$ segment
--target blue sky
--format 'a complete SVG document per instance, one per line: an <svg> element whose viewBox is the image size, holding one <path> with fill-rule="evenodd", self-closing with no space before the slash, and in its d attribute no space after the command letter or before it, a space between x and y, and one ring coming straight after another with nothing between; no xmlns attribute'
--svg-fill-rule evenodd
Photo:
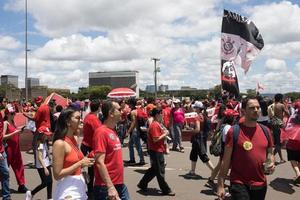
<svg viewBox="0 0 300 200"><path fill-rule="evenodd" d="M258 82L265 86L265 92L279 92L298 91L300 66L300 29L297 25L300 20L300 12L299 1L241 0L202 0L178 1L168 0L163 1L155 0L129 0L122 6L118 0L88 0L84 1L78 0L67 1L53 0L28 0L28 48L31 50L28 55L29 76L40 78L41 83L50 87L57 87L68 88L75 92L78 87L88 86L88 72L94 71L117 70L139 70L140 88L153 83L153 63L149 58L154 57L160 58L159 66L161 70L158 76L160 84L167 84L171 88L176 89L182 86L189 86L199 88L210 88L220 83L220 34L222 14L224 8L241 14L253 20L259 29L265 41L265 47L253 63L249 72L245 75L241 68L237 68L240 87L242 91L251 88L255 88ZM24 10L25 0L1 0L0 5L0 69L3 74L14 74L19 76L19 86L24 87L24 31L25 25Z"/></svg>

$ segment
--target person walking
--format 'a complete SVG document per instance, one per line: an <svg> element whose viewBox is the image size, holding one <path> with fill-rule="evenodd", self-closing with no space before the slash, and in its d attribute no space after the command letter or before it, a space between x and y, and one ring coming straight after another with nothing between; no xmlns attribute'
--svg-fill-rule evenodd
<svg viewBox="0 0 300 200"><path fill-rule="evenodd" d="M21 129L16 127L14 120L15 115L15 111L13 107L9 104L8 104L4 112L5 116L4 115L3 131L2 131L4 143L5 143L5 149L7 156L8 166L11 166L15 174L16 179L19 186L18 188L18 192L21 193L26 193L28 189L25 185L25 179L24 166L21 152L20 147L20 138L19 134L22 133L24 128Z"/></svg>
<svg viewBox="0 0 300 200"><path fill-rule="evenodd" d="M94 193L94 200L102 200L106 199L113 200L130 200L129 192L124 182L124 170L122 154L122 148L121 143L117 134L115 128L120 119L121 115L120 107L118 103L108 100L102 104L102 109L103 117L104 121L102 126L97 129L94 134L94 145L95 161L94 170L95 174Z"/></svg>
<svg viewBox="0 0 300 200"><path fill-rule="evenodd" d="M156 177L163 195L174 196L176 195L171 189L165 180L165 161L164 156L165 148L164 139L168 136L169 132L161 126L162 120L162 112L160 109L154 108L151 113L151 116L153 116L154 120L150 125L148 135L148 147L150 158L151 167L148 169L143 177L139 182L137 186L143 191L147 191L148 183L155 177Z"/></svg>
<svg viewBox="0 0 300 200"><path fill-rule="evenodd" d="M93 137L96 129L101 126L101 122L98 117L99 113L100 104L99 100L92 100L89 107L91 112L87 114L84 119L83 124L83 138L80 149L84 155L84 156L88 156L93 150ZM88 195L91 199L93 195L93 194L94 172L93 167L94 166L92 166L88 168L89 181L87 185L88 191Z"/></svg>
<svg viewBox="0 0 300 200"><path fill-rule="evenodd" d="M260 108L259 103L256 98L245 98L242 103L242 111L245 113L243 122L230 128L226 136L224 153L220 171L218 178L218 197L221 199L225 199L224 180L231 165L230 180L230 192L233 200L264 200L267 190L267 185L266 174L270 174L273 173L275 168L274 157L272 149L273 145L272 138L268 129L264 126L257 123Z"/></svg>
<svg viewBox="0 0 300 200"><path fill-rule="evenodd" d="M52 136L52 132L50 132L48 128L44 127L40 127L35 143L33 147L34 153L35 166L41 179L41 184L37 186L31 191L28 190L26 193L26 200L32 200L33 196L41 190L46 187L47 187L47 198L48 200L52 199L52 182L53 184L52 177L51 166L51 162L48 144L48 137Z"/></svg>
<svg viewBox="0 0 300 200"><path fill-rule="evenodd" d="M9 170L7 161L7 157L3 143L3 120L1 112L0 115L0 168L1 178L2 196L3 200L11 200L10 190L9 185L9 181L10 177L9 174Z"/></svg>
<svg viewBox="0 0 300 200"><path fill-rule="evenodd" d="M184 153L184 148L182 145L182 131L184 124L185 120L183 107L182 109L180 102L180 100L179 99L175 99L173 102L175 107L171 110L170 126L174 127L173 128L173 135L174 133L173 140L173 145L172 150L174 151L178 151Z"/></svg>

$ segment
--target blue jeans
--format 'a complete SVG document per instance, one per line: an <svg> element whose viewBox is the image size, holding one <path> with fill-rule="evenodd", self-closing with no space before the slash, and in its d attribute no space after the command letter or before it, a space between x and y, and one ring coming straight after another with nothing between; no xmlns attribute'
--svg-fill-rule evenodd
<svg viewBox="0 0 300 200"><path fill-rule="evenodd" d="M3 200L10 199L11 199L10 193L9 182L9 170L7 162L7 158L5 151L2 154L2 155L4 159L2 160L0 160L0 172L2 176L1 184L2 186L2 194Z"/></svg>
<svg viewBox="0 0 300 200"><path fill-rule="evenodd" d="M174 122L173 127L173 135L174 133L173 140L173 149L178 148L176 147L181 148L182 148L182 132L183 124L175 124Z"/></svg>
<svg viewBox="0 0 300 200"><path fill-rule="evenodd" d="M104 200L108 199L108 194L107 187L105 186L96 186L98 185L94 186L94 200ZM128 190L125 184L120 184L118 185L114 185L114 186L116 189L121 200L130 200L130 198Z"/></svg>
<svg viewBox="0 0 300 200"><path fill-rule="evenodd" d="M144 157L143 153L140 139L140 135L138 131L135 129L134 129L130 136L129 145L129 153L130 161L135 161L134 150L134 144L136 148L139 156L140 158L140 162L144 162Z"/></svg>

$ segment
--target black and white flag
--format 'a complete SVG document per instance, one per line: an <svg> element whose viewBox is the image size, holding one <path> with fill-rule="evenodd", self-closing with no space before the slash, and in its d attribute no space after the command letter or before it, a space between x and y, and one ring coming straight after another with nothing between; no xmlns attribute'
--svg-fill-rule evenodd
<svg viewBox="0 0 300 200"><path fill-rule="evenodd" d="M245 74L248 71L251 64L255 57L257 56L264 45L263 39L254 23L245 17L235 13L225 10L224 11L222 23L221 44L221 71L222 89L232 93L238 96L239 92L238 82L237 75L235 70L235 66L241 66L244 70Z"/></svg>

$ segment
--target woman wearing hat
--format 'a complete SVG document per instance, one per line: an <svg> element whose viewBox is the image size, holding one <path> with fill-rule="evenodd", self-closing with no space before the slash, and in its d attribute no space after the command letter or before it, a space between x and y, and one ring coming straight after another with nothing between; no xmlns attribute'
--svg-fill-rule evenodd
<svg viewBox="0 0 300 200"><path fill-rule="evenodd" d="M4 115L3 132L3 140L5 144L5 149L7 156L8 165L12 165L11 166L14 172L19 186L18 188L18 192L22 193L26 193L27 189L25 186L25 181L24 168L20 147L20 142L19 133L22 133L23 129L24 128L21 129L17 128L14 121L15 112L14 108L10 105L8 103L7 107L4 112L5 116Z"/></svg>

